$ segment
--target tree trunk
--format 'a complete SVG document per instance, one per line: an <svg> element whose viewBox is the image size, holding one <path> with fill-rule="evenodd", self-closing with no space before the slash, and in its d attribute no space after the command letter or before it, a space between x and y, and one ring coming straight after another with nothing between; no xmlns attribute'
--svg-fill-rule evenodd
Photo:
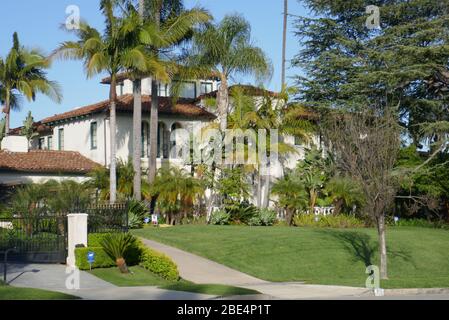
<svg viewBox="0 0 449 320"><path fill-rule="evenodd" d="M229 90L226 76L222 74L221 79L221 83L217 96L217 107L219 115L220 127L221 132L224 134L224 133L227 128L228 102L229 102Z"/></svg>
<svg viewBox="0 0 449 320"><path fill-rule="evenodd" d="M5 87L5 106L4 110L5 114L5 136L8 136L10 131L10 96L9 89L6 89Z"/></svg>
<svg viewBox="0 0 449 320"><path fill-rule="evenodd" d="M257 188L257 207L260 208L262 207L262 182L260 170L259 170L257 174L258 181L256 182L258 183Z"/></svg>
<svg viewBox="0 0 449 320"><path fill-rule="evenodd" d="M133 190L134 192L134 199L141 202L141 195L142 197L141 189L142 181L141 168L142 146L142 107L141 80L134 80L133 87L134 100L133 119L133 156L134 178Z"/></svg>
<svg viewBox="0 0 449 320"><path fill-rule="evenodd" d="M110 203L113 204L117 201L117 186L116 165L117 167L116 160L116 97L116 79L114 74L111 78L110 91L110 141L111 146L110 163Z"/></svg>
<svg viewBox="0 0 449 320"><path fill-rule="evenodd" d="M116 264L122 274L128 274L129 272L129 270L127 266L126 262L124 258L118 258L120 259L116 259Z"/></svg>
<svg viewBox="0 0 449 320"><path fill-rule="evenodd" d="M290 209L286 209L286 222L288 226L292 226L293 222L293 211Z"/></svg>
<svg viewBox="0 0 449 320"><path fill-rule="evenodd" d="M316 204L318 196L315 190L312 189L310 192L310 214L314 214Z"/></svg>
<svg viewBox="0 0 449 320"><path fill-rule="evenodd" d="M158 108L159 104L158 89L158 83L153 78L152 83L152 94L151 103L150 136L150 145L149 166L148 177L150 185L154 183L156 176L157 169L158 139Z"/></svg>
<svg viewBox="0 0 449 320"><path fill-rule="evenodd" d="M386 238L386 234L385 217L383 213L377 220L378 228L379 241L380 261L380 275L381 279L388 279L387 266L387 259Z"/></svg>

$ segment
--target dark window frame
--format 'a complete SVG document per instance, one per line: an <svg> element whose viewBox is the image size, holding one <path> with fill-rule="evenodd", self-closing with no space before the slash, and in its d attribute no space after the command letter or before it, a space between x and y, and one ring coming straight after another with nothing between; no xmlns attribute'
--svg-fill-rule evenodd
<svg viewBox="0 0 449 320"><path fill-rule="evenodd" d="M96 122L91 122L90 127L90 140L91 150L97 150L98 148L98 123Z"/></svg>
<svg viewBox="0 0 449 320"><path fill-rule="evenodd" d="M60 128L59 130L58 128L58 150L60 151L64 151L65 147L65 135L64 128Z"/></svg>

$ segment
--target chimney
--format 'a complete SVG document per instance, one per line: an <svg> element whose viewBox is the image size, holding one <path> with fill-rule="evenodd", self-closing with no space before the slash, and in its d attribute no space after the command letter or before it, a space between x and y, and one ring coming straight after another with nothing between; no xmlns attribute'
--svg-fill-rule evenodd
<svg viewBox="0 0 449 320"><path fill-rule="evenodd" d="M2 139L1 144L1 149L4 150L11 152L15 152L24 153L28 152L28 139L24 136L7 136Z"/></svg>

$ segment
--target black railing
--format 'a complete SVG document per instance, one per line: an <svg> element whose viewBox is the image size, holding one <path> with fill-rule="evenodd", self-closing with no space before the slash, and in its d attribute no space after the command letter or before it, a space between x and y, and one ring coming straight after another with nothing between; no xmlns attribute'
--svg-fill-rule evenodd
<svg viewBox="0 0 449 320"><path fill-rule="evenodd" d="M5 252L13 247L17 251L11 254L11 259L15 260L39 262L64 262L66 257L67 239L67 220L65 214L52 214L39 212L34 214L24 215L14 215L8 218L0 218L0 252Z"/></svg>
<svg viewBox="0 0 449 320"><path fill-rule="evenodd" d="M86 209L81 213L88 213L88 233L107 233L124 232L128 232L128 204L106 204L104 205L97 205L84 208Z"/></svg>

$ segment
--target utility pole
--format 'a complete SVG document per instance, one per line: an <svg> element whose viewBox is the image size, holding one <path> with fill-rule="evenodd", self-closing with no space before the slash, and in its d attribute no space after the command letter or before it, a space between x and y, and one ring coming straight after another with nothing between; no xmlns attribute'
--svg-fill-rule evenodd
<svg viewBox="0 0 449 320"><path fill-rule="evenodd" d="M286 54L287 38L288 18L288 0L284 0L284 19L283 38L283 42L282 63L282 89L284 89L286 85Z"/></svg>

